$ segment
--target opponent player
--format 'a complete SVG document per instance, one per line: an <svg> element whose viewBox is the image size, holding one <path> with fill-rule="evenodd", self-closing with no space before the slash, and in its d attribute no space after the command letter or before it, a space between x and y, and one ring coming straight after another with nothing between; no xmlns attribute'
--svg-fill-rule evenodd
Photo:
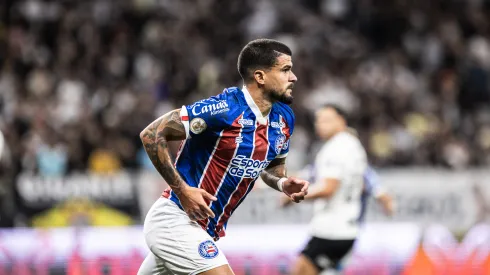
<svg viewBox="0 0 490 275"><path fill-rule="evenodd" d="M277 41L266 39L250 41L242 50L238 58L238 70L244 81L243 88L228 88L218 95L175 110L162 116L143 130L140 136L147 152L157 170L170 186L154 204L147 215L144 226L145 239L151 251L140 267L138 275L163 274L186 274L229 275L233 274L225 256L214 242L224 236L227 222L235 209L252 189L259 174L267 185L288 195L292 201L300 202L307 193L309 182L286 176L285 161L289 147L289 141L294 129L294 115L289 105L293 102L292 89L297 79L292 70L291 50L285 45ZM166 143L172 140L183 140L174 167L171 162Z"/></svg>
<svg viewBox="0 0 490 275"><path fill-rule="evenodd" d="M315 160L315 175L316 183L305 198L307 200L314 200L314 215L310 224L310 230L311 238L294 265L291 274L296 275L315 275L325 270L335 270L341 260L351 249L358 234L359 228L358 220L361 209L361 194L363 190L364 182L363 176L367 166L366 152L357 137L348 132L346 113L336 105L327 105L316 112L315 128L318 136L325 141Z"/></svg>
<svg viewBox="0 0 490 275"><path fill-rule="evenodd" d="M367 167L363 175L363 184L362 193L360 199L360 212L357 220L360 226L364 223L369 199L372 195L375 198L377 203L381 205L385 215L390 216L394 215L394 201L390 194L381 186L377 172L370 166ZM324 274L335 273L335 271L342 271L342 266L338 263L345 260L345 255L334 261L334 262L320 274ZM322 263L326 263L331 260L326 255L332 254L328 250L334 248L331 246L324 246L324 255L316 257L310 257L307 254L306 257L313 258L318 258L319 263L317 267L319 271L323 268L318 266ZM346 132L357 138L358 136L357 132L354 128L347 127ZM332 106L326 106L337 110L342 114L344 113L338 107ZM288 205L291 201L288 199L283 199L283 205ZM334 222L339 222L338 218L331 221ZM340 222L344 222L341 219ZM328 259L328 261L324 260Z"/></svg>

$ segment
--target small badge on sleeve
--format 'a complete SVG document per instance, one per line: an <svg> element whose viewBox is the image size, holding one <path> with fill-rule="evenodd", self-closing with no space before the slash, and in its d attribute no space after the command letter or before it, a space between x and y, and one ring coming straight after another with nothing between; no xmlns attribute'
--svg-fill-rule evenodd
<svg viewBox="0 0 490 275"><path fill-rule="evenodd" d="M191 120L190 125L190 131L195 134L199 134L203 132L207 127L207 125L205 121L201 118L195 118Z"/></svg>
<svg viewBox="0 0 490 275"><path fill-rule="evenodd" d="M283 148L286 139L285 135L281 134L276 138L275 145L275 150L277 154L279 154Z"/></svg>

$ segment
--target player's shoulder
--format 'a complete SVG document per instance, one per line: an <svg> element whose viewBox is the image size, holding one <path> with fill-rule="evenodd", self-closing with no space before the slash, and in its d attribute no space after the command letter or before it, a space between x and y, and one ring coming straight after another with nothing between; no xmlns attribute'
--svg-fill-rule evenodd
<svg viewBox="0 0 490 275"><path fill-rule="evenodd" d="M291 135L294 129L295 119L294 113L290 106L286 104L279 102L275 102L274 105L273 109L275 114L280 116L281 118L282 116L282 121L279 122L282 123L286 123L285 127L289 129L289 135ZM274 120L274 116L270 119ZM273 121L270 123L274 123L274 121Z"/></svg>
<svg viewBox="0 0 490 275"><path fill-rule="evenodd" d="M244 97L244 95L242 91L237 87L229 87L224 89L222 93L219 95L222 99L226 101L229 107L229 113L230 117L236 117L243 113L247 107L248 106Z"/></svg>
<svg viewBox="0 0 490 275"><path fill-rule="evenodd" d="M355 137L348 133L344 132L337 134L327 141L326 145L325 143L326 150L328 153L337 155L338 154L342 155L346 152L351 152L358 151L359 144L359 140Z"/></svg>
<svg viewBox="0 0 490 275"><path fill-rule="evenodd" d="M275 102L277 103L274 103L275 110L282 116L291 121L294 122L295 117L292 108L288 105L284 103L280 102Z"/></svg>
<svg viewBox="0 0 490 275"><path fill-rule="evenodd" d="M243 97L243 92L237 87L228 87L223 90L223 91L219 96L222 98L235 105L235 107L239 107L244 106L245 101Z"/></svg>
<svg viewBox="0 0 490 275"><path fill-rule="evenodd" d="M332 138L331 143L340 143L348 145L356 145L360 142L358 138L351 134L347 132L341 132Z"/></svg>
<svg viewBox="0 0 490 275"><path fill-rule="evenodd" d="M238 96L238 92L236 87L232 87L230 88L226 88L220 93L211 97L194 102L189 108L194 115L198 115L202 113L208 113L213 116L224 113L229 113L242 108L242 102Z"/></svg>
<svg viewBox="0 0 490 275"><path fill-rule="evenodd" d="M273 106L271 113L269 116L271 126L277 128L282 128L284 134L285 132L288 142L294 131L295 121L295 117L292 109L286 104L280 102L276 102Z"/></svg>
<svg viewBox="0 0 490 275"><path fill-rule="evenodd" d="M220 93L212 96L195 102L194 104L213 104L219 102L234 103L235 101L238 102L237 94L237 90L236 87L229 87L231 88L226 88Z"/></svg>

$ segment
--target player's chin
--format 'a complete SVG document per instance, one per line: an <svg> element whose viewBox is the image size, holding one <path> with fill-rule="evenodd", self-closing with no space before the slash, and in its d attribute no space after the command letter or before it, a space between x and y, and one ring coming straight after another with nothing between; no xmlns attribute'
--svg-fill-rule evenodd
<svg viewBox="0 0 490 275"><path fill-rule="evenodd" d="M294 99L295 98L291 95L290 94L288 95L286 91L286 95L285 93L281 98L281 102L289 105L293 103Z"/></svg>

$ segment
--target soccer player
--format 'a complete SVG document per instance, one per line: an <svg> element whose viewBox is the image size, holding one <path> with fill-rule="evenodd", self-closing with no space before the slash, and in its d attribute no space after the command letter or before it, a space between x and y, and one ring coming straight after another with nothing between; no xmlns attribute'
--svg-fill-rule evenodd
<svg viewBox="0 0 490 275"><path fill-rule="evenodd" d="M242 50L238 58L238 70L244 82L244 86L227 88L220 94L170 112L157 119L141 132L140 136L147 152L155 167L170 186L154 204L147 214L144 225L145 240L151 251L140 267L138 275L163 274L183 274L229 275L234 274L224 254L214 242L224 236L228 219L250 191L259 176L271 187L288 195L290 200L300 202L307 193L309 182L286 176L285 162L294 125L294 115L289 105L293 102L292 90L297 79L292 70L292 52L285 44L265 38L249 42ZM167 147L171 140L183 140L174 164L172 164Z"/></svg>
<svg viewBox="0 0 490 275"><path fill-rule="evenodd" d="M340 262L351 249L358 234L359 228L358 220L361 210L361 194L363 190L364 182L363 176L367 166L367 160L366 153L358 138L349 132L347 125L347 117L345 112L336 105L329 104L316 111L315 129L319 138L325 142L315 159L315 183L304 200L314 200L314 215L310 224L310 230L311 238L294 265L291 274L296 275L316 275L325 270L334 271ZM287 205L287 201L282 202Z"/></svg>

